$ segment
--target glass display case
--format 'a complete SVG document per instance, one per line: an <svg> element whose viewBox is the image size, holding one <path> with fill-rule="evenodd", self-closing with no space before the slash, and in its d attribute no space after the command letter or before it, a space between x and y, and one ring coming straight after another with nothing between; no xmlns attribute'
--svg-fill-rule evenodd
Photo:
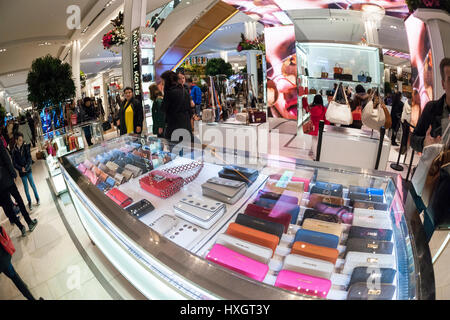
<svg viewBox="0 0 450 320"><path fill-rule="evenodd" d="M251 158L225 151L220 153L205 146L194 148L172 144L163 139L127 135L111 140L85 150L61 158L63 175L78 215L89 236L108 259L131 284L149 299L357 299L424 299L434 295L434 278L427 243L417 243L413 240L422 231L404 210L401 182L395 174L300 160L265 157Z"/></svg>

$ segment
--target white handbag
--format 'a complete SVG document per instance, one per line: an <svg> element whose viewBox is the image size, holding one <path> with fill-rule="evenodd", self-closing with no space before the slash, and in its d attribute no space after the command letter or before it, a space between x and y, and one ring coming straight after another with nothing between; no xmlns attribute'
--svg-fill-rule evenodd
<svg viewBox="0 0 450 320"><path fill-rule="evenodd" d="M373 100L373 96L372 96L369 101L364 108L361 114L361 120L363 124L364 125L374 130L380 130L381 127L384 126L385 122L385 114L383 109L379 103L377 108L375 108Z"/></svg>
<svg viewBox="0 0 450 320"><path fill-rule="evenodd" d="M343 92L347 104L340 104L335 101L336 96L339 89L340 89L341 84L336 90L335 94L331 102L330 102L325 115L326 119L332 123L337 124L349 125L353 123L353 118L346 94Z"/></svg>

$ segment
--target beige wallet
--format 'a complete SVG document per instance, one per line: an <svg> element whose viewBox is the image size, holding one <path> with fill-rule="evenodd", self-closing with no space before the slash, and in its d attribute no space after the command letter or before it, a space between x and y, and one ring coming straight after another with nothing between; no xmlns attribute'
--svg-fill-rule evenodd
<svg viewBox="0 0 450 320"><path fill-rule="evenodd" d="M302 228L308 230L325 233L331 234L335 235L339 237L339 239L341 238L342 230L342 225L337 223L330 222L318 220L316 219L308 218L303 221L303 223Z"/></svg>

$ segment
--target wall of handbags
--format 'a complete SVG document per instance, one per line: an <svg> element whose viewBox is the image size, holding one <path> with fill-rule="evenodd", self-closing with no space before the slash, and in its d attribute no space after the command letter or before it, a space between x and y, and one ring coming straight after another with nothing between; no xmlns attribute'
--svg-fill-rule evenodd
<svg viewBox="0 0 450 320"><path fill-rule="evenodd" d="M399 268L396 242L399 232L390 211L391 195L386 194L386 185L370 183L363 179L337 183L335 179L325 180L326 175L317 175L317 169L309 168L288 170L267 167L255 169L234 165L219 165L179 156L164 150L160 140L142 144L138 139L120 139L89 150L89 158L82 152L68 157L81 173L118 205L168 239L213 263L255 280L312 297L332 299L395 299L399 298Z"/></svg>

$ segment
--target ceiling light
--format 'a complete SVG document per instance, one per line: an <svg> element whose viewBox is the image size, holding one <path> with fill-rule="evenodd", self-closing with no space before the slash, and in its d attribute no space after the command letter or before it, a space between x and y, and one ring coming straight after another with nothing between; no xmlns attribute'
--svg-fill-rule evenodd
<svg viewBox="0 0 450 320"><path fill-rule="evenodd" d="M10 77L14 76L14 74L8 74L8 77Z"/></svg>
<svg viewBox="0 0 450 320"><path fill-rule="evenodd" d="M394 25L391 25L390 28L394 29L398 29L398 27Z"/></svg>
<svg viewBox="0 0 450 320"><path fill-rule="evenodd" d="M191 3L189 1L185 3L188 5Z"/></svg>
<svg viewBox="0 0 450 320"><path fill-rule="evenodd" d="M4 49L0 49L0 53L6 52L7 49L3 48Z"/></svg>
<svg viewBox="0 0 450 320"><path fill-rule="evenodd" d="M49 46L52 44L50 43L46 41L47 42L40 43L37 45L42 46Z"/></svg>
<svg viewBox="0 0 450 320"><path fill-rule="evenodd" d="M111 0L105 5L105 9L106 8L112 5L113 2L114 4L115 0Z"/></svg>

